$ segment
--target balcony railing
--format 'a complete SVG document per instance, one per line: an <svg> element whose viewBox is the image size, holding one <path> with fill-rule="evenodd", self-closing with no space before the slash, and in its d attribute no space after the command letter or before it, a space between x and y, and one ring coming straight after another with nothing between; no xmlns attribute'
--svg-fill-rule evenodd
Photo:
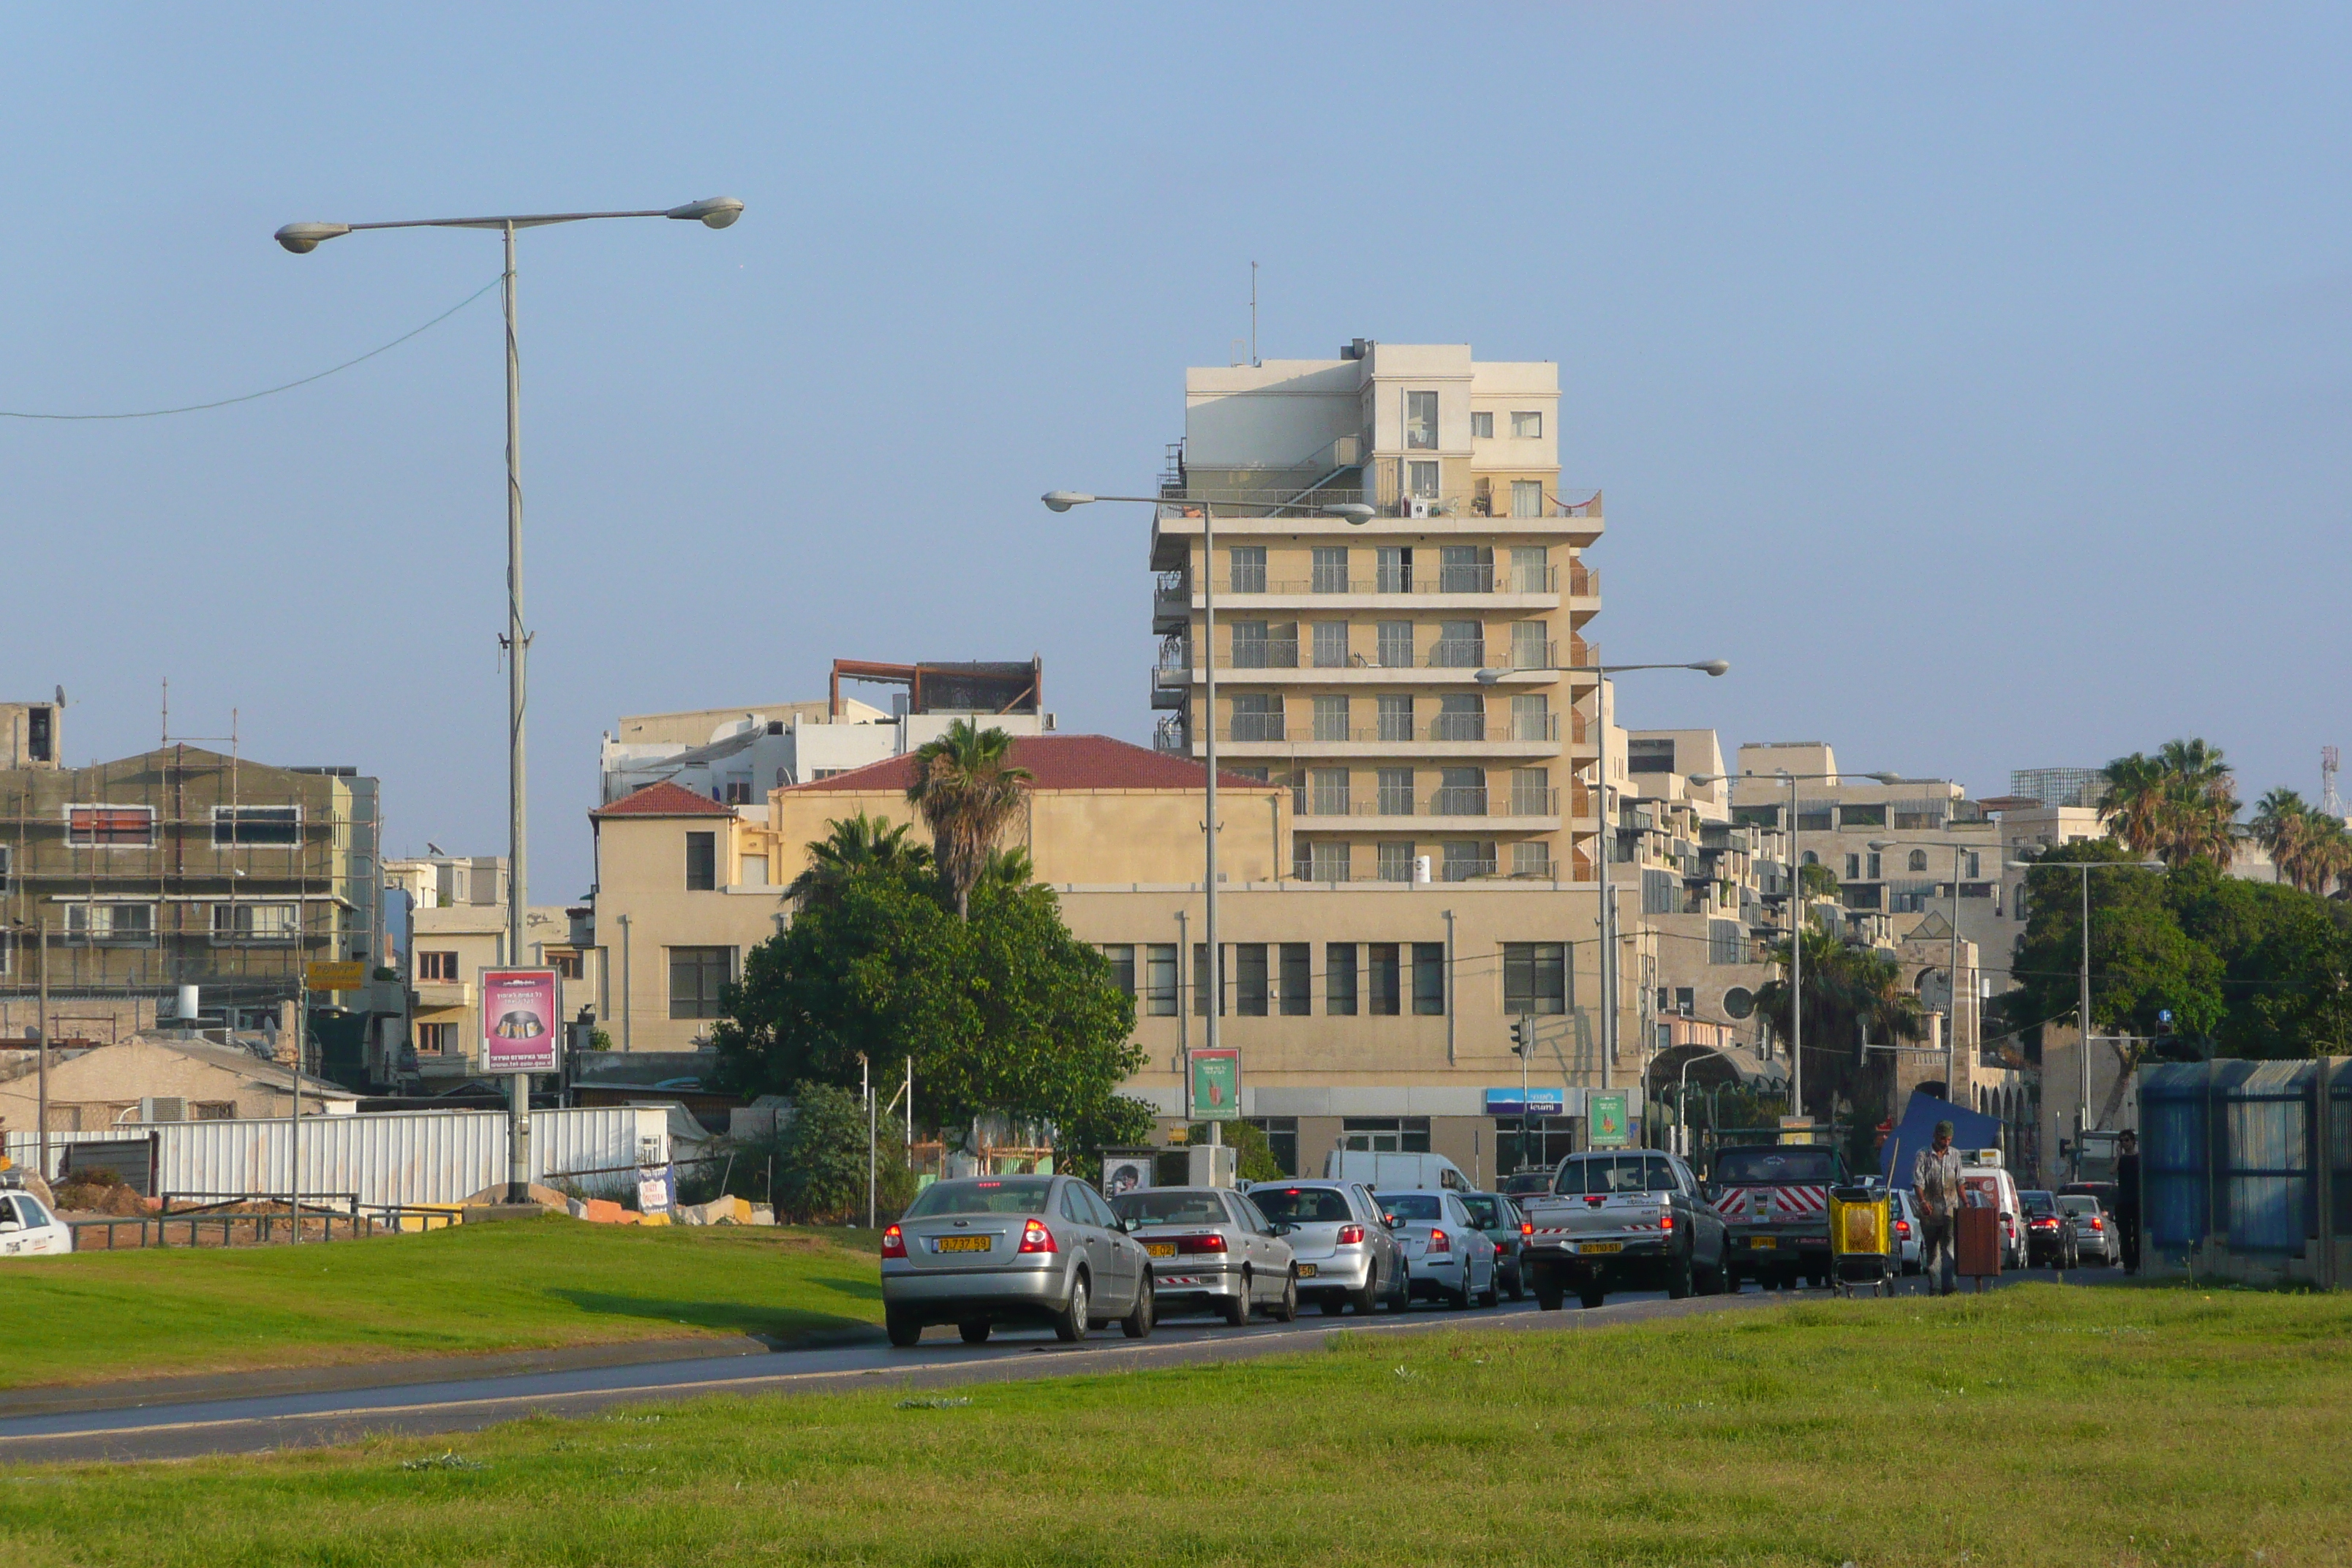
<svg viewBox="0 0 2352 1568"><path fill-rule="evenodd" d="M1308 578L1269 578L1251 572L1227 577L1217 583L1220 595L1388 595L1417 594L1467 595L1550 595L1558 592L1559 570L1553 567L1519 568L1507 565L1442 566L1433 567L1380 567L1371 577L1319 572ZM1162 587L1162 595L1178 591L1171 587ZM1181 576L1171 572L1161 577Z"/></svg>
<svg viewBox="0 0 2352 1568"><path fill-rule="evenodd" d="M1224 738L1229 741L1278 741L1283 739L1283 716L1278 713L1235 713L1232 724L1226 729Z"/></svg>
<svg viewBox="0 0 2352 1568"><path fill-rule="evenodd" d="M1181 754L1189 749L1184 724L1180 716L1171 715L1160 720L1155 726L1152 743L1156 752Z"/></svg>
<svg viewBox="0 0 2352 1568"><path fill-rule="evenodd" d="M1198 518L1202 500L1216 504L1220 521L1241 514L1314 516L1332 504L1370 501L1384 517L1410 517L1417 507L1425 515L1445 517L1492 517L1499 521L1525 521L1565 518L1600 518L1604 514L1601 492L1580 500L1564 500L1551 494L1531 512L1469 492L1415 498L1404 494L1391 458L1377 459L1381 470L1376 492L1328 485L1307 489L1315 476L1300 479L1307 469L1286 469L1279 479L1268 484L1218 485L1188 479L1185 483L1163 482L1160 505L1164 516Z"/></svg>
<svg viewBox="0 0 2352 1568"><path fill-rule="evenodd" d="M1486 738L1486 721L1484 713L1455 714L1441 712L1431 719L1429 728L1430 740L1439 742L1484 742Z"/></svg>
<svg viewBox="0 0 2352 1568"><path fill-rule="evenodd" d="M1366 817L1402 818L1416 816L1513 818L1546 818L1558 816L1558 789L1498 791L1472 787L1440 788L1423 797L1402 790L1379 790L1371 799L1357 799L1352 792L1312 785L1305 791L1294 791L1294 813L1304 818Z"/></svg>
<svg viewBox="0 0 2352 1568"><path fill-rule="evenodd" d="M1567 644L1516 642L1507 647L1491 646L1484 639L1441 639L1422 649L1407 650L1396 645L1368 653L1350 651L1342 664L1330 652L1318 658L1311 644L1296 637L1234 640L1216 662L1218 669L1378 668L1440 668L1471 670L1491 668L1532 671L1556 670L1597 665L1601 658L1598 645L1572 637ZM1186 645L1171 638L1162 645L1154 668L1166 671L1200 668Z"/></svg>

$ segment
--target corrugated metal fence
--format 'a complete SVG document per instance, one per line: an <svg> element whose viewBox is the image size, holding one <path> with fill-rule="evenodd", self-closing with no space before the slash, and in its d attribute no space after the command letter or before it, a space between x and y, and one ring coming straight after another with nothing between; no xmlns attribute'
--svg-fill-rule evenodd
<svg viewBox="0 0 2352 1568"><path fill-rule="evenodd" d="M301 1190L306 1194L355 1194L362 1205L457 1203L507 1179L507 1117L495 1110L450 1110L305 1117L300 1130ZM158 1141L158 1187L164 1194L284 1194L288 1192L293 1136L286 1120L168 1122L49 1135L53 1173L66 1142L115 1141L153 1133ZM658 1106L533 1110L530 1167L532 1181L570 1177L591 1188L620 1185L637 1166L667 1164L672 1157L669 1113ZM9 1157L28 1168L36 1157L36 1139L30 1131L7 1134Z"/></svg>
<svg viewBox="0 0 2352 1568"><path fill-rule="evenodd" d="M2325 1058L2301 1061L2261 1062L2232 1060L2147 1066L2138 1070L2144 1213L2150 1265L2252 1278L2299 1279L2331 1284L2340 1279L2339 1243L2352 1241L2352 1061Z"/></svg>

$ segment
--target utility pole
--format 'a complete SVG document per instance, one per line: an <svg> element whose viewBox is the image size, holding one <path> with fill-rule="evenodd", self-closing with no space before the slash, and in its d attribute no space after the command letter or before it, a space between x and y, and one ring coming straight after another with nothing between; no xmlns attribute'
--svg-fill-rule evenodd
<svg viewBox="0 0 2352 1568"><path fill-rule="evenodd" d="M308 967L298 972L298 1005L294 1022L292 1066L293 1096L289 1136L289 1207L292 1223L292 1245L301 1241L299 1195L300 1127L304 1042L307 1025L308 997ZM298 963L304 956L298 952Z"/></svg>
<svg viewBox="0 0 2352 1568"><path fill-rule="evenodd" d="M48 960L49 945L46 916L36 924L40 949L38 984L39 1026L37 1041L37 1171L44 1184L49 1180L49 1164L47 1071L49 1050Z"/></svg>

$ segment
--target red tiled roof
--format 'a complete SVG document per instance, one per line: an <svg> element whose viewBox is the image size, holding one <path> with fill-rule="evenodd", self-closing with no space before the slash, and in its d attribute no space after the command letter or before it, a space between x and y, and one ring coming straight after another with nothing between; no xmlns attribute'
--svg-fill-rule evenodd
<svg viewBox="0 0 2352 1568"><path fill-rule="evenodd" d="M654 817L733 816L733 808L698 795L673 783L666 781L650 784L621 799L591 813L592 817L627 816Z"/></svg>
<svg viewBox="0 0 2352 1568"><path fill-rule="evenodd" d="M1033 773L1031 787L1039 790L1132 789L1201 790L1205 783L1205 768L1196 763L1106 736L1082 735L1013 736L1011 745L1011 763ZM793 787L782 793L903 792L914 779L915 761L911 754L888 759ZM1221 770L1220 786L1262 791L1278 786Z"/></svg>

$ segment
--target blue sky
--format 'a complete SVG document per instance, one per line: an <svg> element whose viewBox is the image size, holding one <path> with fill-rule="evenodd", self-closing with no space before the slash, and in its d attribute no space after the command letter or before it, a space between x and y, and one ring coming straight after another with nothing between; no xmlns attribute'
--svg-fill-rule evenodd
<svg viewBox="0 0 2352 1568"><path fill-rule="evenodd" d="M2341 696L2352 227L2344 200L2352 12L2323 7L1269 6L639 9L411 5L367 16L334 8L12 8L1 20L0 408L110 411L204 400L310 374L408 331L496 275L494 237L441 231L352 237L295 258L268 242L278 223L671 204L724 191L750 204L734 229L619 222L527 233L521 256L536 900L585 890L596 737L620 713L816 695L831 658L1045 658L1048 700L1068 728L1149 735L1146 521L1134 511L1044 512L1040 490L1146 485L1181 427L1181 367L1221 361L1247 329L1248 262L1261 262L1262 353L1327 356L1347 337L1471 342L1482 356L1560 362L1564 483L1607 489L1602 644L1612 659L1732 658L1726 680L1654 677L1622 698L1627 719L1752 739L1829 738L1850 767L1949 776L1992 795L2016 766L2087 763L2195 732L2226 748L2249 797L2279 782L2316 793L2318 747L2352 739ZM70 761L151 744L169 676L175 732L223 734L236 708L249 755L355 764L385 778L394 848L504 848L500 365L494 298L411 343L317 386L229 410L137 423L0 425L11 567L0 641L11 697L68 688Z"/></svg>

